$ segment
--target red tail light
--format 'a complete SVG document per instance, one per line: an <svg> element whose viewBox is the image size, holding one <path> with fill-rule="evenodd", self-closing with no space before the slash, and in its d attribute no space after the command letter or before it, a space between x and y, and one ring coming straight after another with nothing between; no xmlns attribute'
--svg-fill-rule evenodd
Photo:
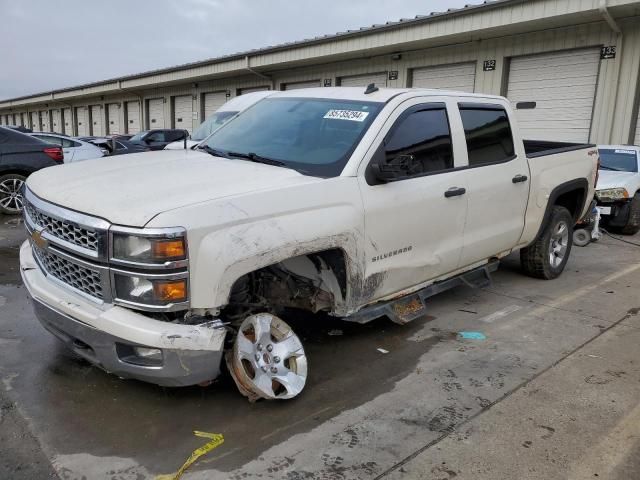
<svg viewBox="0 0 640 480"><path fill-rule="evenodd" d="M62 163L64 159L64 155L61 147L48 147L46 148L42 151L55 161L61 163Z"/></svg>

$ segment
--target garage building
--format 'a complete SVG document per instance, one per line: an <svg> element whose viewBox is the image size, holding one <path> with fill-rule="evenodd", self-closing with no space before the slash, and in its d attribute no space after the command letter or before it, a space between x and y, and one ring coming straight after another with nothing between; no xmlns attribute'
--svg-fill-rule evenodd
<svg viewBox="0 0 640 480"><path fill-rule="evenodd" d="M513 102L535 102L536 108L517 111L517 118L524 135L529 138L601 143L640 144L640 0L499 0L440 13L435 13L339 33L80 86L0 101L0 122L12 124L22 122L35 129L62 131L79 135L138 132L142 129L176 127L192 131L208 116L232 97L256 90L285 90L323 86L362 87L372 83L380 87L410 87L444 89L506 96Z"/></svg>

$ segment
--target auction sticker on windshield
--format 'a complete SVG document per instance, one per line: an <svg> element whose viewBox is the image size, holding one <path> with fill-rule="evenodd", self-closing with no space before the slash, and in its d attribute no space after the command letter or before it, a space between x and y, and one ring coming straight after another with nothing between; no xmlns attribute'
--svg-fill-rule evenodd
<svg viewBox="0 0 640 480"><path fill-rule="evenodd" d="M628 150L616 149L615 152L617 154L623 154L634 155L637 153L633 150Z"/></svg>
<svg viewBox="0 0 640 480"><path fill-rule="evenodd" d="M361 122L365 121L370 112L355 111L351 110L338 110L332 109L327 112L323 118L328 119L336 119L352 121Z"/></svg>

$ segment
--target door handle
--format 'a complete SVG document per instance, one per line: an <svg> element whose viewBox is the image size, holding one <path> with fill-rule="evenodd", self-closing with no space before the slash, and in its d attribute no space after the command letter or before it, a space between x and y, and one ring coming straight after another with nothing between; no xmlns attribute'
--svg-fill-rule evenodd
<svg viewBox="0 0 640 480"><path fill-rule="evenodd" d="M519 174L512 178L512 183L516 184L517 183L522 183L527 181L528 180L528 176Z"/></svg>
<svg viewBox="0 0 640 480"><path fill-rule="evenodd" d="M445 190L444 196L447 198L464 195L466 193L466 189L465 188L457 187L451 187L451 188L446 191Z"/></svg>

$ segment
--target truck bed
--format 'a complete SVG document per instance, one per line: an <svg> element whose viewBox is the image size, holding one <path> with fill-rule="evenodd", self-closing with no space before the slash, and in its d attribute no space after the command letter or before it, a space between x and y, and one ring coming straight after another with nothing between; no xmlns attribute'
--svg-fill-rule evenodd
<svg viewBox="0 0 640 480"><path fill-rule="evenodd" d="M589 148L595 148L594 144L573 143L567 142L561 142L541 140L523 140L525 151L528 158L533 158L560 153Z"/></svg>

